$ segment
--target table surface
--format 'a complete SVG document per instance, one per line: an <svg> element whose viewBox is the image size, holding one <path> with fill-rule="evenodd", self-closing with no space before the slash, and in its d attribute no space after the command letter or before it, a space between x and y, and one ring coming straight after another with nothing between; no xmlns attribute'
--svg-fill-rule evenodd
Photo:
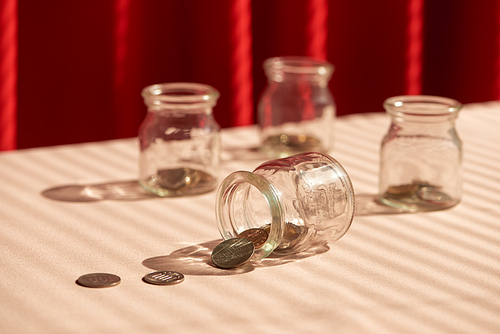
<svg viewBox="0 0 500 334"><path fill-rule="evenodd" d="M467 105L457 119L457 129L464 143L464 195L460 204L450 210L412 214L391 213L371 201L377 191L379 142L390 124L385 112L338 117L336 124L335 146L330 154L341 162L350 175L356 192L358 209L350 230L337 242L293 256L268 258L257 265L225 270L210 266L210 252L220 240L214 216L215 192L185 198L159 198L146 195L136 186L138 147L135 139L13 151L0 154L1 201L0 220L0 333L299 333L499 333L500 327L500 101ZM252 127L223 130L222 178L234 170L252 170L265 160L255 149L258 145L257 129ZM85 288L74 283L80 275L105 271L120 276L122 281L118 286L102 289ZM154 270L176 270L185 274L185 282L172 286L156 286L142 282L142 276Z"/></svg>

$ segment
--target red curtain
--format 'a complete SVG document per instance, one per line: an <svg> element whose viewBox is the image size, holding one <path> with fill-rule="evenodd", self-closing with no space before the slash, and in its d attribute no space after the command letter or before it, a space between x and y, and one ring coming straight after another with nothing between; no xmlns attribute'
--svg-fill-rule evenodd
<svg viewBox="0 0 500 334"><path fill-rule="evenodd" d="M16 94L17 90L17 1L10 1L0 0L0 150L10 150L15 149L17 145L16 141L17 121L16 117L17 107L17 98Z"/></svg>
<svg viewBox="0 0 500 334"><path fill-rule="evenodd" d="M210 84L222 93L214 112L217 121L224 127L252 124L255 119L256 104L267 80L262 69L262 62L269 57L287 55L308 55L327 59L336 67L329 86L336 100L338 115L380 111L385 97L402 94L426 94L450 97L466 103L500 99L500 0L390 0L368 1L316 0L275 0L271 1L245 0L98 0L76 1L0 0L0 150L95 141L135 136L146 111L140 93L144 86L156 83L182 81Z"/></svg>

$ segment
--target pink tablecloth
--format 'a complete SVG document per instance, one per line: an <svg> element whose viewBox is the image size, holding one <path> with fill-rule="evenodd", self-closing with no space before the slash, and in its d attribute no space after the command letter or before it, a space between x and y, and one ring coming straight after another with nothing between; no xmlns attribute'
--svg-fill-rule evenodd
<svg viewBox="0 0 500 334"><path fill-rule="evenodd" d="M151 198L140 193L136 185L138 148L135 139L16 151L0 154L0 265L0 333L305 333L499 333L500 326L500 102L467 105L459 117L457 127L464 144L464 195L461 203L450 210L415 214L388 214L369 201L377 190L379 142L390 121L384 113L347 116L338 119L333 156L342 163L352 178L358 200L358 212L347 235L327 248L318 248L297 256L269 259L257 265L228 271L213 268L208 264L211 250L220 238L214 218L215 192L188 198ZM259 145L255 127L224 130L223 177L236 169L252 170L264 159L251 149ZM78 276L93 272L108 272L120 276L122 281L117 287L91 290L74 284ZM144 283L141 278L151 270L175 269L185 274L185 282L174 286L155 286Z"/></svg>

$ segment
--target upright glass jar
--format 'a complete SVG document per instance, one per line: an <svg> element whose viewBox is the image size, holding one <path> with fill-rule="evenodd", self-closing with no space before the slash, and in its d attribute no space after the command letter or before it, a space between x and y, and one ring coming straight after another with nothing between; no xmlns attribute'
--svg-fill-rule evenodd
<svg viewBox="0 0 500 334"><path fill-rule="evenodd" d="M215 189L219 172L220 156L220 140L219 136L220 128L211 114L219 96L219 92L211 86L193 83L166 83L145 87L142 93L148 112L139 130L140 151L139 182L145 190L160 196L180 196L204 193Z"/></svg>
<svg viewBox="0 0 500 334"><path fill-rule="evenodd" d="M267 240L254 251L253 259L262 259L274 251L283 254L297 253L320 242L336 241L346 233L350 226L354 215L354 193L349 176L339 162L327 155L315 152L311 152L269 161L262 164L252 172L238 171L231 174L224 179L217 191L216 218L219 230L224 239L231 239L250 229L262 229L266 231Z"/></svg>
<svg viewBox="0 0 500 334"><path fill-rule="evenodd" d="M328 87L328 83L334 70L333 66L328 62L306 57L277 57L265 60L263 66L268 79L268 84L261 97L258 107L258 119L261 131L262 150L269 158L280 158L303 152L315 151L325 153L330 149L333 143L334 122L336 111L333 97Z"/></svg>
<svg viewBox="0 0 500 334"><path fill-rule="evenodd" d="M391 125L381 144L379 188L380 198L384 204L410 211L428 211L448 208L454 206L460 201L462 192L462 144L455 129L455 121L462 106L458 101L448 98L433 96L398 96L387 99L383 106L391 118Z"/></svg>

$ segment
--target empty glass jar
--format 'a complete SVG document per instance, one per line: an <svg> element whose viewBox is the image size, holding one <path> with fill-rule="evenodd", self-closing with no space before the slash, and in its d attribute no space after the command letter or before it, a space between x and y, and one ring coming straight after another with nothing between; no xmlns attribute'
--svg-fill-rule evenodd
<svg viewBox="0 0 500 334"><path fill-rule="evenodd" d="M280 158L303 152L327 152L333 144L333 130L335 114L335 106L333 98L328 87L328 83L333 72L333 67L329 62L306 57L277 57L268 59L264 62L263 66L268 79L268 84L261 97L258 107L258 119L261 130L262 151L270 158Z"/></svg>
<svg viewBox="0 0 500 334"><path fill-rule="evenodd" d="M217 192L216 217L220 233L224 239L234 238L249 230L256 229L266 231L265 242L257 246L252 259L262 259L274 251L283 254L296 253L318 243L338 240L350 227L354 212L354 193L349 176L342 166L330 156L315 152L296 155L263 163L252 172L238 171L227 176L220 185Z"/></svg>
<svg viewBox="0 0 500 334"><path fill-rule="evenodd" d="M462 192L462 144L455 129L455 121L462 106L458 101L448 98L433 96L398 96L387 99L383 106L391 118L391 125L381 144L379 189L381 201L388 205L410 211L425 211L449 208L457 204L460 200Z"/></svg>
<svg viewBox="0 0 500 334"><path fill-rule="evenodd" d="M148 108L148 112L139 130L140 151L139 182L147 191L162 196L178 196L198 194L215 189L219 172L220 156L220 140L219 136L220 128L213 117L212 112L220 93L215 88L205 85L193 83L166 83L149 86L143 89L142 95Z"/></svg>

